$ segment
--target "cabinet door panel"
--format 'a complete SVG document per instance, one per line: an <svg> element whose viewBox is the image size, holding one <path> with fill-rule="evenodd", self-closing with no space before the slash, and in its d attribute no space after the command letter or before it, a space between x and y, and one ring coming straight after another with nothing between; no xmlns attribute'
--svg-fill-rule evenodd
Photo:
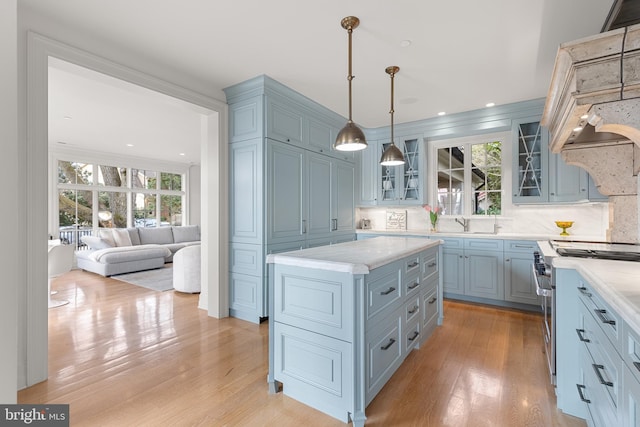
<svg viewBox="0 0 640 427"><path fill-rule="evenodd" d="M353 232L355 229L355 206L354 201L355 197L355 173L353 165L342 161L335 161L334 176L334 180L332 186L334 197L334 201L332 217L335 221L333 231L338 232Z"/></svg>
<svg viewBox="0 0 640 427"><path fill-rule="evenodd" d="M304 184L303 172L304 168L304 150L269 140L268 145L268 233L268 243L274 243L290 241L298 239L304 239L307 224L303 222L306 217L305 207L303 201L304 196L303 192Z"/></svg>
<svg viewBox="0 0 640 427"><path fill-rule="evenodd" d="M283 102L276 101L275 99L267 99L267 137L283 142L299 144L303 144L303 113L293 105L287 105Z"/></svg>
<svg viewBox="0 0 640 427"><path fill-rule="evenodd" d="M503 257L502 253L492 252L470 251L465 251L465 294L474 296L502 300L504 296L503 267Z"/></svg>
<svg viewBox="0 0 640 427"><path fill-rule="evenodd" d="M319 237L328 236L332 228L332 194L331 190L332 172L332 164L331 159L325 156L307 153L306 172L308 187L305 191L306 192L309 205L308 210L307 236L312 238Z"/></svg>
<svg viewBox="0 0 640 427"><path fill-rule="evenodd" d="M530 304L538 304L538 299L532 269L533 254L511 253L505 255L505 300L515 302Z"/></svg>
<svg viewBox="0 0 640 427"><path fill-rule="evenodd" d="M443 251L443 288L444 292L456 294L464 294L464 264L463 251L460 249L445 249Z"/></svg>
<svg viewBox="0 0 640 427"><path fill-rule="evenodd" d="M232 144L230 146L230 190L229 194L231 207L230 230L230 240L234 242L251 243L262 243L263 228L262 205L263 201L262 184L262 139L259 138Z"/></svg>

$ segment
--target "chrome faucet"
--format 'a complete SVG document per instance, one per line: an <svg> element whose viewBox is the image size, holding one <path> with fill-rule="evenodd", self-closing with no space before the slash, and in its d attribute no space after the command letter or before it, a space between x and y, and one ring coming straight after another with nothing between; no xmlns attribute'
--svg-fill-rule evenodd
<svg viewBox="0 0 640 427"><path fill-rule="evenodd" d="M455 222L463 226L463 231L465 232L469 231L469 219L467 219L463 217L459 218L455 218Z"/></svg>

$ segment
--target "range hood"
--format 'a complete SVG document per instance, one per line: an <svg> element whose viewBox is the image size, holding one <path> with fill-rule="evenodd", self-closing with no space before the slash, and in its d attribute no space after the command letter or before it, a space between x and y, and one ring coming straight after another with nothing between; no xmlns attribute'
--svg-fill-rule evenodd
<svg viewBox="0 0 640 427"><path fill-rule="evenodd" d="M601 193L609 196L610 220L607 236L610 242L638 243L640 234L638 216L638 172L640 168L640 24L613 30L563 44L559 48L541 123L548 128L550 133L549 149L555 153L562 153L562 157L566 163L579 166L588 171Z"/></svg>

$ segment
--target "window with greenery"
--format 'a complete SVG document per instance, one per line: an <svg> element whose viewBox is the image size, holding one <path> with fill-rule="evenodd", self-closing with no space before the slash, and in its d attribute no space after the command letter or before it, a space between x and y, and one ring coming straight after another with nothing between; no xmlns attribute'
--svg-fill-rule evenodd
<svg viewBox="0 0 640 427"><path fill-rule="evenodd" d="M64 237L69 241L78 241L78 235L89 234L93 227L125 227L129 226L144 227L152 227L174 225L182 225L182 217L185 192L183 190L183 175L167 172L129 168L111 165L99 165L87 163L59 160L58 165L58 186L59 226L61 233L74 231L75 235Z"/></svg>
<svg viewBox="0 0 640 427"><path fill-rule="evenodd" d="M502 207L501 201L502 195L502 148L500 140L487 142L458 144L437 148L437 203L443 215L500 215Z"/></svg>

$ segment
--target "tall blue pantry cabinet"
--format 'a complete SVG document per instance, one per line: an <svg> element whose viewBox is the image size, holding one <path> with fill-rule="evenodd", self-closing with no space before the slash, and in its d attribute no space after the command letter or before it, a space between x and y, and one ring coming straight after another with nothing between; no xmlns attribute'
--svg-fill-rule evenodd
<svg viewBox="0 0 640 427"><path fill-rule="evenodd" d="M230 274L230 315L256 323L268 316L268 284L265 260L267 254L355 240L355 154L333 151L332 144L346 119L296 92L267 76L260 76L224 89L229 109L230 228L229 232Z"/></svg>

